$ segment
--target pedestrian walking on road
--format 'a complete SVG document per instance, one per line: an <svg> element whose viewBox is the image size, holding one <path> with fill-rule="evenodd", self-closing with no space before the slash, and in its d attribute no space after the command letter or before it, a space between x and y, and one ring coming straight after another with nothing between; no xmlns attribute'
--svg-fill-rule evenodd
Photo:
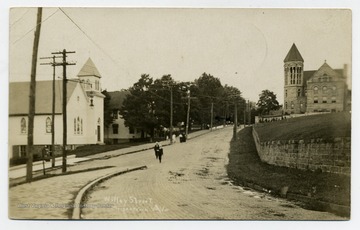
<svg viewBox="0 0 360 230"><path fill-rule="evenodd" d="M161 144L157 142L156 141L154 148L156 159L159 159L160 164L161 162L161 161L163 153L163 149Z"/></svg>

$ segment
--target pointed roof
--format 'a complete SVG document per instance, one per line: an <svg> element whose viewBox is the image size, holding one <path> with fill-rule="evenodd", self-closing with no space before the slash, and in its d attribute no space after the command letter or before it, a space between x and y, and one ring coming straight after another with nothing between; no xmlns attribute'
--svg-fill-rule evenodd
<svg viewBox="0 0 360 230"><path fill-rule="evenodd" d="M87 76L95 76L101 78L101 76L98 70L95 65L91 59L92 58L88 58L88 59L78 74L78 77Z"/></svg>
<svg viewBox="0 0 360 230"><path fill-rule="evenodd" d="M294 42L293 44L284 60L284 62L297 61L302 61L302 62L304 61L302 57L295 44Z"/></svg>
<svg viewBox="0 0 360 230"><path fill-rule="evenodd" d="M29 112L29 97L26 95L30 95L30 82L10 82L9 87L9 115L27 115ZM52 114L52 80L48 81L36 81L36 93L35 110L35 114ZM61 80L55 80L55 114L62 114L62 87L63 85ZM76 82L68 81L67 86L67 102L68 102L75 88L78 83Z"/></svg>
<svg viewBox="0 0 360 230"><path fill-rule="evenodd" d="M314 73L314 76L325 75L323 74L330 75L334 75L339 77L342 75L340 74L335 70L330 67L326 62L326 60L323 65Z"/></svg>

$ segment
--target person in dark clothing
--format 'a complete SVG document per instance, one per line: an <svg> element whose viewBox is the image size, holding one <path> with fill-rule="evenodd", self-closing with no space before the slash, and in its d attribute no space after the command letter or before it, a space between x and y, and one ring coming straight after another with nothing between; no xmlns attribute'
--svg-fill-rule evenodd
<svg viewBox="0 0 360 230"><path fill-rule="evenodd" d="M163 149L160 143L156 142L154 148L156 159L159 159L160 164L161 162L163 153Z"/></svg>

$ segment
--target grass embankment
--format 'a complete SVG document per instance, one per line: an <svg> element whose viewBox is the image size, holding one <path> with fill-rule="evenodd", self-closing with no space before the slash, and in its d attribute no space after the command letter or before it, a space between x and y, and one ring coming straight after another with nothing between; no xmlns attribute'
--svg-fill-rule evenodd
<svg viewBox="0 0 360 230"><path fill-rule="evenodd" d="M343 112L339 113L333 113L317 115L312 115L295 118L287 119L280 121L265 123L256 124L256 130L258 134L261 141L286 140L309 140L318 138L327 139L331 139L335 137L350 137L351 133L351 114L347 112Z"/></svg>
<svg viewBox="0 0 360 230"><path fill-rule="evenodd" d="M227 168L229 177L238 185L254 184L270 190L272 194L279 195L281 187L288 186L288 193L298 194L305 196L310 196L316 200L328 202L336 204L350 206L350 177L336 174L315 172L283 167L275 166L264 163L259 158L252 135L252 129L248 127L239 132L236 140L232 139L230 148L229 161Z"/></svg>

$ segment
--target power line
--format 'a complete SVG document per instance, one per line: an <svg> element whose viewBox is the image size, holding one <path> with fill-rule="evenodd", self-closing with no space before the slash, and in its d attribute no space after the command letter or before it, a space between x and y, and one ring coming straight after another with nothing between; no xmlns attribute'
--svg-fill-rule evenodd
<svg viewBox="0 0 360 230"><path fill-rule="evenodd" d="M28 31L22 36L18 39L13 42L12 45L14 45L21 40L27 35L31 32L39 25L44 23L45 22L58 12L59 9L57 9L54 13L49 16L44 20L36 25L30 30Z"/></svg>
<svg viewBox="0 0 360 230"><path fill-rule="evenodd" d="M95 46L99 49L109 58L116 64L118 64L103 48L99 45L84 31L70 16L61 8L59 8L62 13L79 29Z"/></svg>
<svg viewBox="0 0 360 230"><path fill-rule="evenodd" d="M27 11L20 16L17 20L10 25L10 29L12 27L22 19L23 19L23 18L30 10L31 9L27 9Z"/></svg>

